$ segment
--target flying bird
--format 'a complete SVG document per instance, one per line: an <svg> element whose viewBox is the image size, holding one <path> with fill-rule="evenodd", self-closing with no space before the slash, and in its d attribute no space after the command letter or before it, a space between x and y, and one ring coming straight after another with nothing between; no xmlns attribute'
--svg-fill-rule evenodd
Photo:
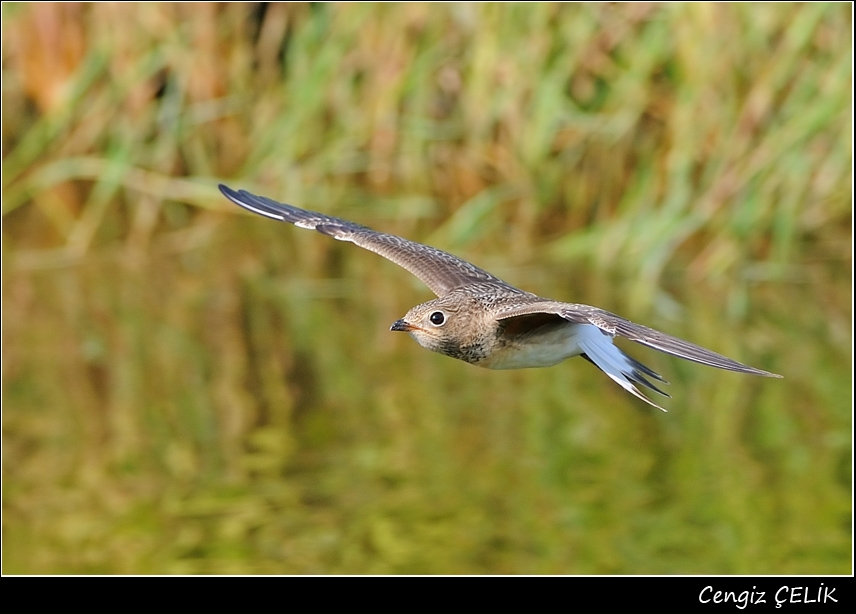
<svg viewBox="0 0 856 614"><path fill-rule="evenodd" d="M232 202L256 214L316 231L342 241L348 241L382 256L406 269L427 285L439 297L413 307L389 329L406 332L427 349L488 369L513 369L552 366L570 357L582 356L628 392L656 408L666 411L643 394L637 385L670 397L650 380L668 384L663 377L626 354L613 343L614 337L620 336L673 356L729 371L768 377L782 376L746 365L684 340L635 323L598 307L550 300L519 289L464 260L441 250L338 218L299 208L241 190L236 191L222 184L218 188Z"/></svg>

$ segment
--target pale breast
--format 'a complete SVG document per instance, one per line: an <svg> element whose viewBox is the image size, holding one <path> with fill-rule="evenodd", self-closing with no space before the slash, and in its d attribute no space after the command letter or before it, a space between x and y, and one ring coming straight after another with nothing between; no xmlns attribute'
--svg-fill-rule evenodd
<svg viewBox="0 0 856 614"><path fill-rule="evenodd" d="M542 326L525 334L500 335L492 352L482 360L475 364L482 367L492 369L512 369L546 367L554 365L570 357L577 356L583 352L579 344L580 335L589 332L585 329L598 329L591 325L576 324L565 321L554 325Z"/></svg>

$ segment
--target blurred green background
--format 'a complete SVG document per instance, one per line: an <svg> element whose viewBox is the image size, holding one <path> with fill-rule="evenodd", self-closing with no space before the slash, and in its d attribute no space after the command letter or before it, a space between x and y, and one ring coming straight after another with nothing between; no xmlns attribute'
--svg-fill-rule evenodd
<svg viewBox="0 0 856 614"><path fill-rule="evenodd" d="M256 573L851 574L852 346L852 8L846 4L327 5L3 4L2 47L3 573ZM366 251L287 225L244 214L215 189L219 181L451 250L526 290L561 300L597 305L786 377L781 381L738 375L680 361L637 346L626 348L672 381L666 415L637 401L582 359L543 369L491 373L428 351L387 327L431 293L407 272Z"/></svg>

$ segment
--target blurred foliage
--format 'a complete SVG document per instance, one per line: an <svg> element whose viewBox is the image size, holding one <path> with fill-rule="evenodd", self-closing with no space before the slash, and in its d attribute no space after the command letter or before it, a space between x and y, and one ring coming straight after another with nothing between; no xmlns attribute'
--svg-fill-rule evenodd
<svg viewBox="0 0 856 614"><path fill-rule="evenodd" d="M851 573L852 327L852 10L850 4L97 4L3 3L3 573ZM785 376L782 382L745 377L645 354L673 383L669 415L642 406L581 360L540 370L489 373L423 350L387 326L430 294L406 272L350 245L256 217L244 217L215 190L218 180L452 250L519 286L556 299L596 304Z"/></svg>

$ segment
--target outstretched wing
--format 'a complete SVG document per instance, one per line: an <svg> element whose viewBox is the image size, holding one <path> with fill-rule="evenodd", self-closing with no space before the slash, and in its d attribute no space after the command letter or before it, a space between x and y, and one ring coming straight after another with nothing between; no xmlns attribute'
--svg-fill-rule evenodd
<svg viewBox="0 0 856 614"><path fill-rule="evenodd" d="M274 219L289 222L301 228L312 229L342 241L348 241L378 254L403 267L422 281L438 296L443 296L456 288L476 282L492 282L508 288L512 287L494 276L468 262L441 250L393 235L376 231L361 225L338 218L299 208L250 193L244 190L235 191L220 183L219 190L234 203L252 212Z"/></svg>
<svg viewBox="0 0 856 614"><path fill-rule="evenodd" d="M615 314L592 306L544 300L523 304L511 305L496 317L501 320L539 313L555 314L571 322L583 324L591 324L610 336L621 336L641 344L674 356L706 365L735 372L778 378L783 376L749 366L684 340L632 322Z"/></svg>

